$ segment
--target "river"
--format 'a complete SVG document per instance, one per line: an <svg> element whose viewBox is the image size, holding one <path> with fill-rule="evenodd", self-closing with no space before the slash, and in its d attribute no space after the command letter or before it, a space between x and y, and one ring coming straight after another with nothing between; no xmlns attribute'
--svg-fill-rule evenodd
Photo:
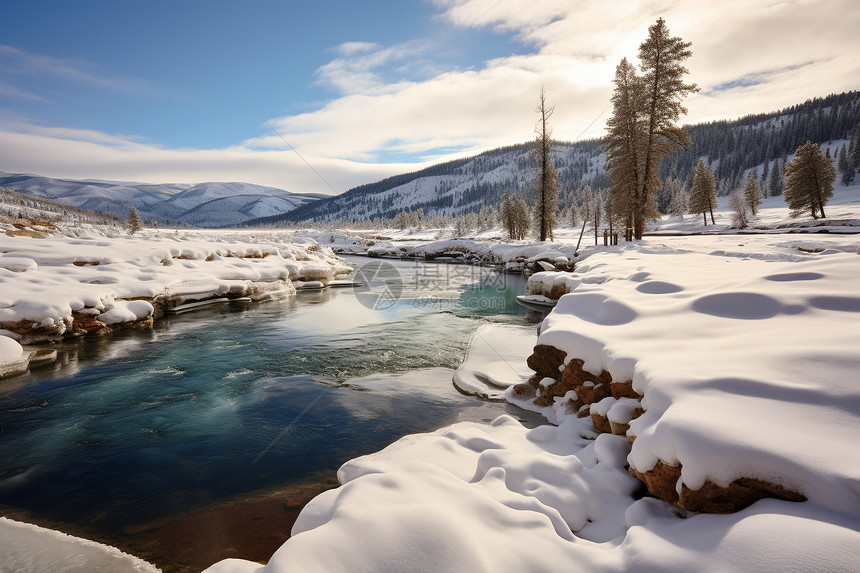
<svg viewBox="0 0 860 573"><path fill-rule="evenodd" d="M475 266L411 261L384 261L351 257L366 287L303 292L288 300L228 305L160 319L151 331L127 332L104 339L75 340L56 345L60 358L55 364L0 382L0 499L6 515L22 517L123 545L124 538L160 528L151 524L205 508L284 491L292 485L324 480L330 487L332 472L345 460L380 449L405 434L432 430L460 420L489 420L506 411L533 425L538 419L507 404L483 402L455 391L449 372L460 364L472 333L487 321L534 326L541 316L516 305L514 296L525 292L525 278ZM166 571L184 569L151 554Z"/></svg>

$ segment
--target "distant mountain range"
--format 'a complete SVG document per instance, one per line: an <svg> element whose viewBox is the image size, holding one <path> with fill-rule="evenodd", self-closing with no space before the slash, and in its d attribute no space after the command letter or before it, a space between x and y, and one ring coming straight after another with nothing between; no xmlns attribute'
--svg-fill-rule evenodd
<svg viewBox="0 0 860 573"><path fill-rule="evenodd" d="M27 174L12 174L0 172L0 187L6 187L25 194L44 198L80 209L108 213L125 219L133 206L144 221L179 222L202 227L218 227L242 224L251 220L283 214L312 201L320 199L325 195L292 193L281 189L245 183L230 182L226 183L212 182L196 184L152 184L90 180L59 179Z"/></svg>
<svg viewBox="0 0 860 573"><path fill-rule="evenodd" d="M162 184L158 185L87 180L82 181L0 173L0 185L85 210L102 211L125 218L133 205L145 221L179 222L202 227L277 225L311 222L342 222L392 218L399 212L421 209L427 217L438 214L453 215L479 211L485 205L499 206L503 193L520 193L533 203L535 170L531 155L532 143L522 143L362 185L335 196L291 193L280 189L243 183ZM797 147L810 140L816 143L832 142L832 155L839 153L860 122L860 92L854 91L815 99L772 113L751 115L732 121L721 121L685 126L695 144L664 159L659 171L665 185L655 192L659 210L667 212L673 190L690 188L693 168L700 158L715 172L720 195L738 188L752 172L774 193L781 193L784 164ZM604 189L610 186L601 139L576 142L558 142L552 157L559 174L560 193L559 208L565 210L580 202L583 188Z"/></svg>

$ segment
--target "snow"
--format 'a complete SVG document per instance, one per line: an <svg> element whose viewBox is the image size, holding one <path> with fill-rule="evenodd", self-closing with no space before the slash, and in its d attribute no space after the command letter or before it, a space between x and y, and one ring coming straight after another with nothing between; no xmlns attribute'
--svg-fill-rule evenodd
<svg viewBox="0 0 860 573"><path fill-rule="evenodd" d="M142 560L122 552L115 548L40 527L0 517L0 567L4 571L19 573L67 572L72 573L157 573L161 570Z"/></svg>
<svg viewBox="0 0 860 573"><path fill-rule="evenodd" d="M296 244L289 234L215 231L163 232L148 230L131 236L102 227L84 226L62 230L46 238L0 235L0 323L12 324L29 320L61 336L73 323L73 312L98 315L98 321L109 324L141 320L155 311L149 301L128 299L165 297L177 304L252 290L256 299L286 296L296 292L291 281L327 281L352 270L330 250L309 239Z"/></svg>
<svg viewBox="0 0 860 573"><path fill-rule="evenodd" d="M286 213L317 198L317 196L293 193L277 188L238 182L210 182L195 184L155 184L103 181L77 181L0 172L0 185L10 186L23 193L51 198L63 204L85 209L105 211L121 217L127 216L130 207L135 207L145 221L155 218L164 221L178 221L206 227L224 226L241 223L253 218Z"/></svg>
<svg viewBox="0 0 860 573"><path fill-rule="evenodd" d="M460 391L491 400L504 400L504 391L511 385L526 381L533 373L525 364L525 360L531 352L537 337L533 327L522 327L507 325L487 324L480 327L473 336L464 361L453 376L453 382Z"/></svg>
<svg viewBox="0 0 860 573"><path fill-rule="evenodd" d="M20 360L24 354L23 348L15 340L0 335L0 366L6 363Z"/></svg>
<svg viewBox="0 0 860 573"><path fill-rule="evenodd" d="M17 341L10 337L3 336L4 332L0 330L0 378L20 373L26 371L29 363L31 352L25 351Z"/></svg>
<svg viewBox="0 0 860 573"><path fill-rule="evenodd" d="M337 473L342 486L319 495L303 509L289 538L264 566L233 558L207 568L210 573L336 571L638 571L856 571L860 536L860 452L855 443L860 427L860 294L860 236L833 233L846 227L829 221L826 234L795 234L651 236L640 242L612 247L583 247L574 273L539 272L529 285L543 293L558 287L568 291L542 323L536 343L556 346L595 375L606 369L616 382L630 380L643 400L607 398L590 407L618 426L627 426L626 435L596 434L590 417L578 418L562 396L542 411L553 424L528 430L506 415L488 425L465 421L431 433L406 436L381 451L349 461ZM475 262L491 261L521 269L533 261L572 259L578 229L557 232L558 243L498 243L476 240L378 239L338 233L296 234L295 238L389 256L455 256ZM733 514L694 514L646 495L626 467L648 472L659 462L683 467L676 488L699 489L707 480L722 487L739 478L757 478L805 495L806 503L763 499ZM489 325L478 331L454 380L462 390L495 398L532 374L524 362L536 340L531 330ZM217 263L234 260L226 251L238 238L223 239L224 252L196 243L189 235L185 245L157 244L189 255L164 268L195 272L205 252ZM124 248L110 245L98 267L65 265L60 277L99 272L110 265L128 264ZM858 220L859 202L842 192L833 206L834 216ZM0 275L2 279L41 271L50 254L28 251L7 254L32 259L38 267ZM323 269L318 248L294 252L288 263ZM770 205L760 217L780 225L787 220ZM209 288L224 279L207 276ZM251 265L270 260L240 259ZM111 300L95 297L105 309Z"/></svg>
<svg viewBox="0 0 860 573"><path fill-rule="evenodd" d="M595 374L607 369L616 381L632 380L646 413L632 420L639 400L607 398L591 407L618 426L630 425L626 435L595 434L590 417L577 418L561 398L543 412L559 425L526 429L505 415L489 425L462 423L432 433L405 437L380 452L345 463L338 473L342 486L318 496L303 511L290 538L264 566L232 559L211 566L210 573L257 571L594 571L855 570L860 536L860 451L853 442L860 429L860 296L860 260L857 235L648 237L642 244L587 250L575 274L544 273L538 282L564 280L571 289L543 322L537 342L561 348ZM677 487L699 488L707 479L721 487L740 477L763 479L807 496L802 504L767 498L731 515L692 514L651 497L636 499L640 484L625 471L628 464L644 473L659 461L683 465ZM523 364L527 351L502 348L507 337L493 325L477 335L457 376L486 391L488 379L500 386L519 382L529 375Z"/></svg>

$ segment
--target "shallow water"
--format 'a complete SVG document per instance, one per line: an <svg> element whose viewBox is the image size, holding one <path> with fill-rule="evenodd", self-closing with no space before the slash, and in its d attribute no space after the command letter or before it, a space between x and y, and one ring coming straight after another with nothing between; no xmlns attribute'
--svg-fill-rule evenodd
<svg viewBox="0 0 860 573"><path fill-rule="evenodd" d="M153 331L125 333L105 340L81 340L58 345L59 363L0 383L0 504L64 523L75 523L103 531L112 531L300 480L320 471L335 469L347 459L380 449L405 434L431 430L462 419L488 420L505 411L526 419L529 415L505 404L490 404L459 394L452 386L450 369L458 367L472 333L486 320L533 325L541 317L516 305L514 296L525 291L524 278L469 266L353 258L354 265L364 265L366 288L303 292L288 301L229 305L159 320Z"/></svg>

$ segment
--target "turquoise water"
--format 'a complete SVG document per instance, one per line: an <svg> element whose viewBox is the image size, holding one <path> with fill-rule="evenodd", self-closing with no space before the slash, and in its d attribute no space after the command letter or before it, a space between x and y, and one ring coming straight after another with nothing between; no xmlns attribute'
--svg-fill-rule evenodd
<svg viewBox="0 0 860 573"><path fill-rule="evenodd" d="M541 317L517 306L513 297L526 290L523 278L469 266L390 261L366 276L369 285L355 293L348 289L305 292L290 300L219 307L159 320L152 331L126 333L103 340L88 339L58 345L58 363L0 383L0 503L51 519L112 530L179 513L228 498L278 486L339 465L352 457L378 450L405 434L435 429L461 419L488 420L505 411L524 418L526 414L504 404L488 404L456 392L446 371L415 375L417 369L458 367L474 329L486 321L533 325ZM383 372L400 375L354 380ZM353 264L362 265L368 260L354 257Z"/></svg>

